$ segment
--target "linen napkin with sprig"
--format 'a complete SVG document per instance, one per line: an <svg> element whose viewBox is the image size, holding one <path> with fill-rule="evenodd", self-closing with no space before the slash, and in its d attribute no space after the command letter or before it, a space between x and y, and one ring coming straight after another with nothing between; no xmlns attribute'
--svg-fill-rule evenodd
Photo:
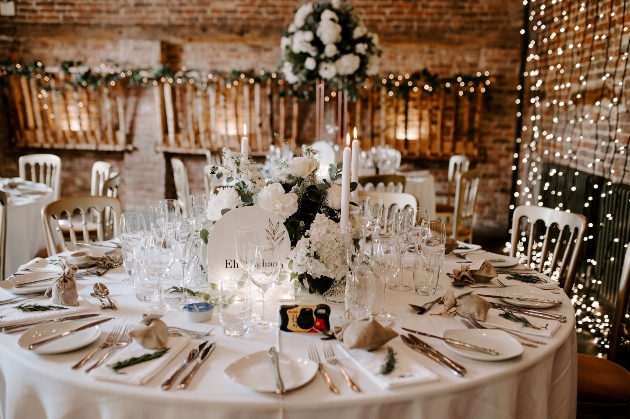
<svg viewBox="0 0 630 419"><path fill-rule="evenodd" d="M91 310L91 305L81 297L78 297L78 306L62 306L51 303L50 299L41 299L28 301L22 306L31 306L36 305L41 307L54 306L63 307L63 309L53 309L41 311L41 310L22 311L17 308L23 303L17 303L14 305L0 306L0 327L10 326L33 320L41 320L74 315L86 311Z"/></svg>
<svg viewBox="0 0 630 419"><path fill-rule="evenodd" d="M118 363L129 363L128 361L134 358L138 359L142 357L151 358L146 356L147 354L151 355L161 351L166 348L152 350L144 348L137 342L132 343L122 350L116 353L108 362L93 370L88 374L93 378L99 380L110 381L134 385L141 385L145 384L165 367L174 358L190 344L192 338L184 336L185 337L169 337L166 347L168 350L158 357L145 362L133 363L133 365L120 369L111 368Z"/></svg>

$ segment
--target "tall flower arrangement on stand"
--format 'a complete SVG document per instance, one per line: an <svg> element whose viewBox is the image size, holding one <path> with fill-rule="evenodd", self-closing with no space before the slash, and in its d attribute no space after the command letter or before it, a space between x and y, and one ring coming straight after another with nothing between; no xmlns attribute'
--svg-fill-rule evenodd
<svg viewBox="0 0 630 419"><path fill-rule="evenodd" d="M340 233L339 224L341 204L341 187L335 183L342 175L339 165L330 165L327 176L318 179L317 174L320 164L316 157L316 151L308 147L303 147L303 153L286 161L278 161L279 167L274 171L272 180L266 182L254 161L247 154L234 152L226 148L223 152L223 166L213 166L211 170L219 179L224 178L235 186L223 188L208 198L207 217L210 222L214 223L230 210L240 207L256 205L275 214L284 224L291 240L292 252L290 257L293 267L293 277L309 288L310 292L325 293L336 279L342 279L347 273L347 265L344 265L345 255L339 247L344 239Z"/></svg>
<svg viewBox="0 0 630 419"><path fill-rule="evenodd" d="M366 77L377 75L379 71L379 58L381 53L378 36L368 31L354 9L344 0L308 2L302 5L296 11L294 20L281 40L281 65L288 83L310 83L319 78L348 86L363 82Z"/></svg>

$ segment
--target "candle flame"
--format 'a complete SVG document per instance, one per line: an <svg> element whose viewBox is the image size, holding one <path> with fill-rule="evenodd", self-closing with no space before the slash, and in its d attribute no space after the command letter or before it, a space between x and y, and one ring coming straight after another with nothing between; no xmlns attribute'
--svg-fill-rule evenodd
<svg viewBox="0 0 630 419"><path fill-rule="evenodd" d="M346 143L347 147L350 147L351 142L350 139L350 135L348 132L346 138Z"/></svg>
<svg viewBox="0 0 630 419"><path fill-rule="evenodd" d="M353 135L355 140L357 139L357 127L355 126L353 131Z"/></svg>
<svg viewBox="0 0 630 419"><path fill-rule="evenodd" d="M247 136L247 124L244 124L244 136Z"/></svg>

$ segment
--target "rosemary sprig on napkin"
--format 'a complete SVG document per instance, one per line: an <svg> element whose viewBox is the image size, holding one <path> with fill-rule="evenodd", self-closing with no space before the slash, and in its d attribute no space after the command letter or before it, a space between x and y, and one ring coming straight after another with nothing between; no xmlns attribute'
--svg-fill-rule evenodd
<svg viewBox="0 0 630 419"><path fill-rule="evenodd" d="M22 303L14 308L18 309L19 311L26 312L45 311L60 310L64 310L68 309L65 307L50 305L28 304L27 304Z"/></svg>
<svg viewBox="0 0 630 419"><path fill-rule="evenodd" d="M170 348L165 348L152 353L147 353L142 355L138 357L133 357L123 361L119 361L111 365L111 369L118 374L122 374L117 371L125 368L142 363L157 359L161 357L168 352Z"/></svg>
<svg viewBox="0 0 630 419"><path fill-rule="evenodd" d="M517 273L511 273L505 278L515 280L522 282L531 284L542 283L546 283L547 281L533 274Z"/></svg>
<svg viewBox="0 0 630 419"><path fill-rule="evenodd" d="M515 315L513 312L506 309L502 307L499 308L504 312L498 316L504 318L513 322L520 323L525 327L529 327L538 330L542 329L546 329L548 325L543 326L545 327L537 326L533 325L527 318L520 316Z"/></svg>
<svg viewBox="0 0 630 419"><path fill-rule="evenodd" d="M385 375L387 375L391 373L395 368L396 360L397 362L395 355L396 355L392 347L388 346L384 364L383 363L380 367L380 374Z"/></svg>

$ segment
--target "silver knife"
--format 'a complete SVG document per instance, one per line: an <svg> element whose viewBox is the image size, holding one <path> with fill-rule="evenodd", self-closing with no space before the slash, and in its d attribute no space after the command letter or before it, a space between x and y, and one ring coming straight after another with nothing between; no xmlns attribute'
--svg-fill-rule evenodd
<svg viewBox="0 0 630 419"><path fill-rule="evenodd" d="M212 342L209 346L205 348L200 357L198 358L196 363L193 368L186 377L184 377L178 386L179 389L186 389L194 375L204 361L205 361L216 346L216 342Z"/></svg>
<svg viewBox="0 0 630 419"><path fill-rule="evenodd" d="M404 343L412 349L430 358L451 371L454 375L463 377L465 375L465 371L463 372L443 362L441 358L431 351L417 345L413 343L413 341L406 336L400 335Z"/></svg>
<svg viewBox="0 0 630 419"><path fill-rule="evenodd" d="M4 333L12 333L27 327L38 324L54 322L60 322L74 320L79 320L93 317L97 316L101 316L101 314L80 314L66 317L51 319L33 321L12 325L3 327L1 330Z"/></svg>
<svg viewBox="0 0 630 419"><path fill-rule="evenodd" d="M62 274L58 274L56 275L55 275L37 280L26 282L21 283L13 286L14 289L23 287L28 286L32 284L38 284L36 283L46 282L57 278Z"/></svg>
<svg viewBox="0 0 630 419"><path fill-rule="evenodd" d="M281 394L286 392L281 376L280 371L280 367L279 363L278 354L275 347L271 347L268 352L268 358L274 374L276 379L276 393Z"/></svg>
<svg viewBox="0 0 630 419"><path fill-rule="evenodd" d="M452 369L459 371L462 375L466 373L466 369L441 353L425 342L421 340L414 335L408 334L408 336L415 345L433 353Z"/></svg>
<svg viewBox="0 0 630 419"><path fill-rule="evenodd" d="M530 302L534 302L554 304L562 304L562 300L553 300L536 297L522 296L515 296L497 295L479 294L475 294L482 297L504 298L514 300Z"/></svg>
<svg viewBox="0 0 630 419"><path fill-rule="evenodd" d="M198 357L200 353L205 347L208 343L208 341L205 341L190 351L186 359L183 363L161 386L163 390L168 390L171 386L171 384L176 377L193 361Z"/></svg>
<svg viewBox="0 0 630 419"><path fill-rule="evenodd" d="M402 329L410 332L425 336L442 340L454 346L460 347L474 351L488 354L493 355L499 355L499 352L495 350L464 342L448 338L446 338L426 333L402 327Z"/></svg>
<svg viewBox="0 0 630 419"><path fill-rule="evenodd" d="M50 342L80 331L90 328L113 319L114 318L105 318L99 320L80 327L75 329L69 330L59 335L54 336L41 341L30 344L28 347L29 350L32 350L40 346Z"/></svg>
<svg viewBox="0 0 630 419"><path fill-rule="evenodd" d="M491 302L491 307L498 309L503 308L510 311L523 313L523 314L531 316L548 320L555 320L565 324L566 321L566 316L553 313L547 313L535 310L528 309L516 306L511 305L499 304Z"/></svg>

